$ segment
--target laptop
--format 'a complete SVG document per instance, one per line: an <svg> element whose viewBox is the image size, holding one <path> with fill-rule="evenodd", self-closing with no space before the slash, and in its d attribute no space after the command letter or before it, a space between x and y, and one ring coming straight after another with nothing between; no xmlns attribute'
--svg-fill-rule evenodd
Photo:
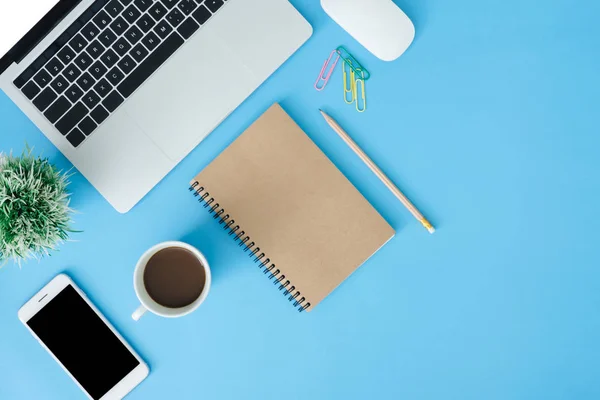
<svg viewBox="0 0 600 400"><path fill-rule="evenodd" d="M298 49L312 34L312 27L287 0L37 0L0 2L0 87L108 201L119 213L127 212Z"/></svg>

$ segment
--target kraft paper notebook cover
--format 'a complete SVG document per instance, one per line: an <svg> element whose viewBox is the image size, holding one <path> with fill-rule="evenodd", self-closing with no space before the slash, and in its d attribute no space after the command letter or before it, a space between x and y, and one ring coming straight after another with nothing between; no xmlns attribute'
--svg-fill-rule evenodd
<svg viewBox="0 0 600 400"><path fill-rule="evenodd" d="M268 110L191 182L191 189L202 205L253 260L298 309L310 311L381 247L395 235L393 229L287 114L279 105L275 104Z"/></svg>

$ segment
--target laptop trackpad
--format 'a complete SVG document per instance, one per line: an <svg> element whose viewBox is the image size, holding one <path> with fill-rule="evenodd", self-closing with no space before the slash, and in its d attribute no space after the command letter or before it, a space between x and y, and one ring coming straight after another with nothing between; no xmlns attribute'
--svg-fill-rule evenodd
<svg viewBox="0 0 600 400"><path fill-rule="evenodd" d="M227 45L208 29L200 31L154 74L125 104L124 108L148 136L173 160L178 162L196 146L257 86L256 79L251 72L244 66Z"/></svg>

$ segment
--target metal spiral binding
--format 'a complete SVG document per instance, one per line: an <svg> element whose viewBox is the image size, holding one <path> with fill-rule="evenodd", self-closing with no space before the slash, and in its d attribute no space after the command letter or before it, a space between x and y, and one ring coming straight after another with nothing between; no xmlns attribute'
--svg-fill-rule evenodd
<svg viewBox="0 0 600 400"><path fill-rule="evenodd" d="M271 261L255 242L246 233L240 226L235 224L235 220L231 218L215 199L210 194L204 187L199 186L199 182L194 182L189 189L190 192L194 192L195 197L200 196L198 200L207 210L210 206L209 212L220 225L224 225L224 230L228 231L229 237L234 235L234 241L239 243L239 245L258 266L268 278L273 281L274 285L279 285L279 289L298 310L300 312L304 311L310 307L311 303L306 301L306 299L286 277Z"/></svg>

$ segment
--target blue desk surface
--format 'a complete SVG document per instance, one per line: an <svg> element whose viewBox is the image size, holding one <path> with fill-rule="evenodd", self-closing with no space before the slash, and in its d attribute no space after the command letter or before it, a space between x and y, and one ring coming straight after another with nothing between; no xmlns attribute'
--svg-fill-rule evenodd
<svg viewBox="0 0 600 400"><path fill-rule="evenodd" d="M326 16L316 0L293 2L315 28L314 37L177 167L131 212L122 216L112 209L83 177L76 173L71 184L76 229L84 230L52 257L18 267L10 263L0 270L0 399L76 399L84 396L17 320L17 309L58 272L67 271L148 362L153 372L130 399L594 399L600 398L600 275L599 214L600 200L600 133L598 122L600 83L600 3L596 1L472 0L402 0L398 2L415 22L418 37L408 52L396 62L386 64L372 57ZM208 217L187 191L187 182L274 102L278 101L396 229L397 236L310 314L298 314ZM194 314L176 321L148 315L136 324L129 316L138 305L132 286L133 267L140 254L154 243L173 239L186 241L203 250L212 264L215 282L207 302ZM343 103L339 69L327 91L318 94L311 85L331 49L343 43L373 72L368 85L369 111L361 116ZM323 122L317 110L320 106L330 112L439 228L431 237ZM0 93L0 150L20 152L27 142L64 169L71 166L6 96Z"/></svg>

